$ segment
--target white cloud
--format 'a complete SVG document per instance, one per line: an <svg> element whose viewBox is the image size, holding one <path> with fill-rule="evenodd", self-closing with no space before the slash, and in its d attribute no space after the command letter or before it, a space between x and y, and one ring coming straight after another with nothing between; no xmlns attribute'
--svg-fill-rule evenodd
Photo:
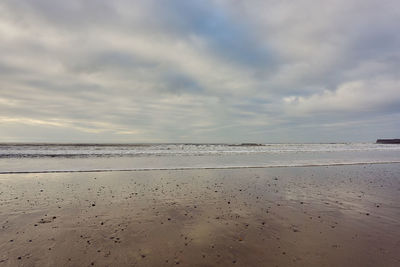
<svg viewBox="0 0 400 267"><path fill-rule="evenodd" d="M322 112L367 112L383 110L386 108L391 108L391 106L400 104L400 97L399 93L400 87L400 80L395 80L379 79L377 80L367 80L347 82L341 85L335 91L325 90L321 93L320 93L305 97L301 96L292 96L284 97L283 100L289 111L295 114L301 115Z"/></svg>

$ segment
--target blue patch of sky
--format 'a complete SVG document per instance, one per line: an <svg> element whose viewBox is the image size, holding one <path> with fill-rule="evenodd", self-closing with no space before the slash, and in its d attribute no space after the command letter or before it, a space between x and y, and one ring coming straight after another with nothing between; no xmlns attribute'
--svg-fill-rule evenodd
<svg viewBox="0 0 400 267"><path fill-rule="evenodd" d="M183 1L173 0L166 5L167 10L163 10L163 20L167 23L172 23L172 28L182 30L185 35L193 34L205 39L210 46L215 52L215 56L221 57L235 64L242 64L254 68L260 67L264 68L270 66L274 59L274 55L267 47L260 45L259 41L253 33L252 29L243 21L238 21L230 16L225 9L221 8L214 4L203 0Z"/></svg>

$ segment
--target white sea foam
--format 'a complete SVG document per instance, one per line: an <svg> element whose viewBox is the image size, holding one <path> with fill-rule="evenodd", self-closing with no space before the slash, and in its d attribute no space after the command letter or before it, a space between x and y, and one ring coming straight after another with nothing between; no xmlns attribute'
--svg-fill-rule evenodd
<svg viewBox="0 0 400 267"><path fill-rule="evenodd" d="M69 144L65 145L59 144L37 144L12 145L4 144L0 145L0 158L52 157L111 157L134 156L161 156L184 155L214 155L237 154L262 153L273 153L328 152L365 151L400 151L400 145L394 144L354 143L339 143L335 144L273 144L251 145L219 144L151 144L125 145L121 144L111 145L79 145Z"/></svg>

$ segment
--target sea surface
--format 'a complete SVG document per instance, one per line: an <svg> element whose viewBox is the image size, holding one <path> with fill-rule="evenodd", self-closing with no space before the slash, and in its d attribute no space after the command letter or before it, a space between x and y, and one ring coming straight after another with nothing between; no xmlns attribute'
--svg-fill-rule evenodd
<svg viewBox="0 0 400 267"><path fill-rule="evenodd" d="M341 143L313 144L0 144L0 173L21 173L97 171L149 170L164 169L168 170L185 169L231 168L294 166L306 166L360 164L400 163L400 144L352 143Z"/></svg>

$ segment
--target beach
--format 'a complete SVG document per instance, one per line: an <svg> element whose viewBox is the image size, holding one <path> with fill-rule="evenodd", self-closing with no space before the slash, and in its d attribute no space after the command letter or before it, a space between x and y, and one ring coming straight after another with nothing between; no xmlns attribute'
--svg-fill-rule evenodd
<svg viewBox="0 0 400 267"><path fill-rule="evenodd" d="M386 164L364 164L337 166L321 166L215 169L79 172L0 174L0 266L234 266L400 266L400 163Z"/></svg>

